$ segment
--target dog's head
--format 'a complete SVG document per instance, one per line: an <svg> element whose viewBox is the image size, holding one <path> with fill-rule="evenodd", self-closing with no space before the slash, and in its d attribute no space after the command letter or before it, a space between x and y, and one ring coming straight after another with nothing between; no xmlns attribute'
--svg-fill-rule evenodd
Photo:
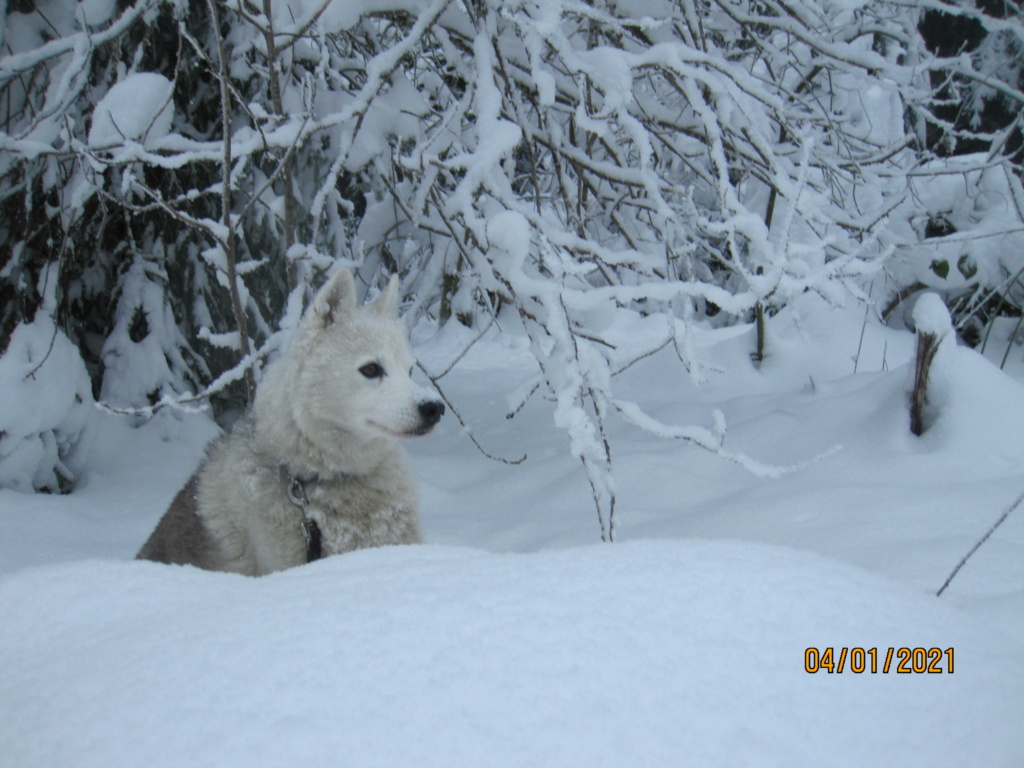
<svg viewBox="0 0 1024 768"><path fill-rule="evenodd" d="M341 269L320 290L304 316L295 340L295 397L301 398L305 418L361 436L411 437L426 434L437 424L444 412L444 404L414 384L411 377L414 360L410 352L406 328L398 318L398 278L393 275L386 289L373 303L363 307L357 305L354 281L350 272Z"/></svg>

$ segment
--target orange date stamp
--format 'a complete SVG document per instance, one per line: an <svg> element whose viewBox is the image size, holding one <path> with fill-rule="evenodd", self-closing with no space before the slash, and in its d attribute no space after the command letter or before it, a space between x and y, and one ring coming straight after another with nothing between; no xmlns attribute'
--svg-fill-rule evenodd
<svg viewBox="0 0 1024 768"><path fill-rule="evenodd" d="M823 672L834 674L849 672L855 674L889 674L954 674L954 648L901 647L897 648L828 647L822 648L808 647L804 652L805 672L812 674Z"/></svg>

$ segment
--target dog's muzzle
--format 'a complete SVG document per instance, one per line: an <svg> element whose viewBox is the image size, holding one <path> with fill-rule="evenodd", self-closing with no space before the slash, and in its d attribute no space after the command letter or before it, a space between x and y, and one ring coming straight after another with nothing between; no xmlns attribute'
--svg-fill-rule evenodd
<svg viewBox="0 0 1024 768"><path fill-rule="evenodd" d="M445 407L442 402L434 400L429 400L418 403L418 410L421 420L421 435L429 431L439 422L445 411Z"/></svg>

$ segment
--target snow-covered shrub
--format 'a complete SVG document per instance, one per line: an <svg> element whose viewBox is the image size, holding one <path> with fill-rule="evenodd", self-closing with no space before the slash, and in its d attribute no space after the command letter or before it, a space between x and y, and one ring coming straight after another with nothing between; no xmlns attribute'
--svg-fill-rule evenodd
<svg viewBox="0 0 1024 768"><path fill-rule="evenodd" d="M665 315L666 337L694 376L701 369L684 337L693 323L746 323L811 290L834 302L866 295L866 283L894 248L910 248L887 228L912 194L922 130L941 121L929 110L934 72L974 74L965 62L929 51L916 30L923 6L974 17L972 9L931 1L858 3L838 0L581 3L564 0L369 0L331 3L270 0L257 7L234 0L138 0L133 4L38 0L30 13L8 13L0 76L0 253L0 343L38 307L37 277L54 261L61 261L58 317L112 407L159 404L170 398L209 399L218 411L245 405L265 357L273 353L316 283L339 259L355 269L365 287L400 272L412 317L482 326L509 310L528 332L539 367L535 388L555 401L554 415L588 473L606 537L612 537L615 497L607 419L620 415L636 426L664 431L614 392L614 372L644 350L614 349L601 335L603 319L621 312ZM725 426L717 423L701 444L719 451ZM984 17L985 28L1012 35L1010 22Z"/></svg>
<svg viewBox="0 0 1024 768"><path fill-rule="evenodd" d="M1019 283L1024 267L1024 190L1020 184L1024 167L1024 126L1020 118L1024 104L1024 19L1020 4L963 2L928 6L919 17L920 38L907 48L909 62L922 64L917 84L930 92L930 98L908 99L908 123L912 126L916 152L914 166L906 169L906 197L892 212L889 236L897 252L887 267L884 311L887 315L900 307L906 298L926 287L939 292L947 302L960 337L973 346L989 344L995 325L1007 354L1020 326L1010 332L1024 307L1024 290Z"/></svg>
<svg viewBox="0 0 1024 768"><path fill-rule="evenodd" d="M8 347L0 358L0 463L0 487L29 491L65 492L73 487L87 454L94 405L90 379L77 349L44 311L40 311L34 322L20 324L12 335Z"/></svg>
<svg viewBox="0 0 1024 768"><path fill-rule="evenodd" d="M666 341L703 318L717 323L743 321L811 289L836 302L878 266L885 251L875 240L885 213L903 191L897 168L906 149L895 42L914 27L910 17L835 4L800 3L782 13L769 4L712 2L701 8L656 0L638 5L523 1L478 3L463 19L450 11L416 41L424 57L460 74L449 78L439 66L406 71L427 98L428 117L417 134L396 137L392 151L374 157L377 184L360 234L416 279L418 307L472 324L512 306L531 338L539 369L536 388L556 401L554 419L568 432L570 449L587 469L604 537L613 538L615 495L607 420L617 413L645 429L653 425L634 404L619 402L614 393L613 354L593 319L620 311L667 315ZM701 443L719 451L725 425ZM691 371L699 368L698 360L682 360Z"/></svg>
<svg viewBox="0 0 1024 768"><path fill-rule="evenodd" d="M104 367L103 386L100 395L104 401L138 409L175 399L193 392L194 382L190 367L181 351L188 348L187 340L182 338L171 309L167 304L165 287L168 277L164 272L161 258L143 258L141 254L122 277L118 292L114 326L104 342L101 354ZM158 245L156 257L162 249Z"/></svg>
<svg viewBox="0 0 1024 768"><path fill-rule="evenodd" d="M885 270L890 281L888 312L892 312L909 293L927 288L942 294L952 313L957 331L972 346L984 342L995 319L1006 313L1019 314L1024 305L1024 287L1019 283L1024 271L1024 190L1020 177L1010 162L995 162L987 153L932 160L907 176L908 195L893 214L888 236L897 247Z"/></svg>

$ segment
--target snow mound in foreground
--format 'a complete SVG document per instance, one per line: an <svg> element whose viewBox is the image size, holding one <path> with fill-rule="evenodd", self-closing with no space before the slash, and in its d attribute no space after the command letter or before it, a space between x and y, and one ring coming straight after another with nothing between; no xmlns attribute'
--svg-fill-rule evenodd
<svg viewBox="0 0 1024 768"><path fill-rule="evenodd" d="M940 601L815 555L745 542L643 542L523 555L497 555L462 549L422 546L356 552L257 580L147 563L87 562L25 571L0 581L0 709L0 742L9 765L92 766L527 766L722 765L853 766L1010 766L1024 753L1019 715L1024 705L1024 656L1020 648ZM803 656L807 646L877 646L880 664L888 646L955 648L955 674L807 674Z"/></svg>

